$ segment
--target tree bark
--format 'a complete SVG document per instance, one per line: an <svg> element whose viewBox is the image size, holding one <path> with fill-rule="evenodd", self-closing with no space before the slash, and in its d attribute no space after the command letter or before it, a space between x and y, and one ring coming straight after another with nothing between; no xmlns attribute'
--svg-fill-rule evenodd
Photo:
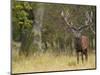
<svg viewBox="0 0 100 75"><path fill-rule="evenodd" d="M37 5L38 9L37 7L36 12L34 12L35 20L35 24L33 24L34 38L33 42L35 46L36 46L38 51L43 51L42 46L42 36L41 38L42 34L41 31L43 22L44 8L43 3L38 3Z"/></svg>

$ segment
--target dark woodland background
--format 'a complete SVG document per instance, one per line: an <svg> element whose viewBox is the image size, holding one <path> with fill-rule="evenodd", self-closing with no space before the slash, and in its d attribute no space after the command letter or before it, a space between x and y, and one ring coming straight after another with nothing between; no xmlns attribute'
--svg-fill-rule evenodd
<svg viewBox="0 0 100 75"><path fill-rule="evenodd" d="M23 2L15 1L13 0L12 3L12 42L17 43L21 43L20 52L20 53L24 53L29 54L30 52L34 52L33 53L37 51L42 52L46 52L48 50L52 50L54 52L61 52L65 51L71 53L72 55L72 52L74 50L73 43L73 36L70 31L66 30L65 29L65 25L63 24L66 24L63 20L60 14L61 14L62 9L63 10L67 11L68 10L70 15L70 19L69 20L73 22L74 26L76 27L80 26L85 25L86 16L85 15L86 11L90 12L93 11L93 25L92 27L95 32L96 17L96 13L95 15L96 9L96 7L94 6L70 5L59 4L61 5L56 4L44 3L27 2ZM90 28L88 28L83 31L89 38L89 43L91 51L95 49L95 36L92 32ZM73 50L71 51L68 50Z"/></svg>

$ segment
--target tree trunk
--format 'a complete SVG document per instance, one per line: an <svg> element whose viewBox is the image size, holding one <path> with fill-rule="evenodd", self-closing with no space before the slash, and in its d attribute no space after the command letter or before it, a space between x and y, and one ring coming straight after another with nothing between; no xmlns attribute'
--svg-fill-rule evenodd
<svg viewBox="0 0 100 75"><path fill-rule="evenodd" d="M38 9L37 7L35 14L34 12L35 20L35 24L33 24L34 37L34 41L33 42L35 46L36 46L38 51L42 51L43 53L42 44L42 40L41 35L42 37L41 30L42 26L43 22L42 24L43 20L44 10L43 3L38 3L37 5Z"/></svg>
<svg viewBox="0 0 100 75"><path fill-rule="evenodd" d="M33 26L32 30L28 31L27 29L22 29L24 30L20 33L22 33L21 36L21 49L19 53L20 54L25 54L26 56L30 54L29 53L30 51L34 51L33 52L37 50L42 51L42 45L41 32L43 18L44 10L43 4L42 3L38 3L37 5L38 9L37 7L36 10L32 9L32 12L35 11L33 14L33 15L30 16L34 16L33 21Z"/></svg>

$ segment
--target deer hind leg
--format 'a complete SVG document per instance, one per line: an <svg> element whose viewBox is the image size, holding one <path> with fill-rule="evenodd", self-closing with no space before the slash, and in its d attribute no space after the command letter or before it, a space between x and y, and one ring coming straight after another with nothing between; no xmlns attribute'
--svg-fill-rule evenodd
<svg viewBox="0 0 100 75"><path fill-rule="evenodd" d="M85 59L87 62L88 58L87 47L85 50Z"/></svg>
<svg viewBox="0 0 100 75"><path fill-rule="evenodd" d="M79 52L77 52L77 64L79 64Z"/></svg>
<svg viewBox="0 0 100 75"><path fill-rule="evenodd" d="M83 49L83 54L85 57L85 61L89 60L88 59L88 57L87 48L85 49Z"/></svg>

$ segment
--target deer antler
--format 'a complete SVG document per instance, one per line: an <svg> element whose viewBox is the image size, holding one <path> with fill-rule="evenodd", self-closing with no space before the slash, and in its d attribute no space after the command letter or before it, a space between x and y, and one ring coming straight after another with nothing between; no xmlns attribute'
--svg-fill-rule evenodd
<svg viewBox="0 0 100 75"><path fill-rule="evenodd" d="M69 17L69 13L66 14L63 10L61 13L61 15L66 23L67 23L67 24L69 28L70 23L68 21ZM67 17L66 18L66 16L67 16Z"/></svg>
<svg viewBox="0 0 100 75"><path fill-rule="evenodd" d="M93 28L90 26L94 25L92 24L93 18L93 12L91 10L90 14L89 14L88 10L85 15L86 16L85 25L80 27L79 28L80 32L81 31L85 28L89 28L87 27ZM92 28L91 30L93 30ZM94 34L94 31L93 32Z"/></svg>
<svg viewBox="0 0 100 75"><path fill-rule="evenodd" d="M90 28L93 33L94 35L95 33L95 32L91 26Z"/></svg>
<svg viewBox="0 0 100 75"><path fill-rule="evenodd" d="M89 16L89 12L86 13L86 16L87 20L86 25L89 25L90 23L90 28L93 33L95 34L95 32L92 27L93 25L93 12L91 11Z"/></svg>
<svg viewBox="0 0 100 75"><path fill-rule="evenodd" d="M73 32L77 30L76 28L72 26L73 24L73 23L68 21L70 17L68 10L66 13L64 10L61 12L61 15L67 26L70 30L71 31Z"/></svg>
<svg viewBox="0 0 100 75"><path fill-rule="evenodd" d="M89 14L88 10L86 13L86 19L85 24L88 25L92 23L93 19L93 12L91 11L89 16Z"/></svg>
<svg viewBox="0 0 100 75"><path fill-rule="evenodd" d="M79 26L78 30L81 31L86 28L90 27L90 25L85 25L80 27Z"/></svg>

